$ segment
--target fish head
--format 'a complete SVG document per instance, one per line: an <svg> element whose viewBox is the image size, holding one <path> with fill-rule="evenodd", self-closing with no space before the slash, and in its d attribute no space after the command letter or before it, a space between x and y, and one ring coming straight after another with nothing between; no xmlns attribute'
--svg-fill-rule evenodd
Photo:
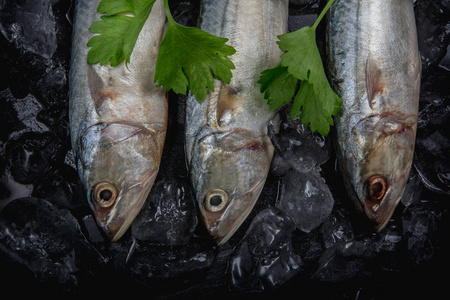
<svg viewBox="0 0 450 300"><path fill-rule="evenodd" d="M268 136L256 136L250 132L242 129L226 132L212 133L205 136L199 140L194 150L191 162L191 170L192 180L195 187L198 206L204 223L207 229L219 245L224 244L242 224L254 206L263 188L269 169L273 153L273 147Z"/></svg>
<svg viewBox="0 0 450 300"><path fill-rule="evenodd" d="M81 136L78 148L76 152L78 169L87 194L87 200L95 215L98 224L113 242L117 241L126 231L144 204L158 172L164 134L162 130L157 129L163 125L143 125L112 123L100 123L86 129Z"/></svg>
<svg viewBox="0 0 450 300"><path fill-rule="evenodd" d="M386 113L381 115L373 115L358 123L352 132L356 137L356 141L364 145L356 168L358 175L355 176L353 184L358 200L367 217L375 223L375 228L379 231L383 229L390 219L404 192L410 171L414 150L417 115L403 115L391 113Z"/></svg>

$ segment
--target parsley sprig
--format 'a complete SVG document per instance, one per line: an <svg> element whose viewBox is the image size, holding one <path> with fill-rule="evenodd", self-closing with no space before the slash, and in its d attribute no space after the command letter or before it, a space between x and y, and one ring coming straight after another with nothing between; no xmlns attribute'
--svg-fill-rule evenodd
<svg viewBox="0 0 450 300"><path fill-rule="evenodd" d="M87 63L92 64L100 63L102 66L109 62L112 67L119 65L124 60L129 64L131 54L139 34L144 24L147 19L156 0L102 0L99 4L97 11L102 14L101 21L95 21L89 29L91 33L99 34L94 36L88 41L87 46L91 48L88 53Z"/></svg>
<svg viewBox="0 0 450 300"><path fill-rule="evenodd" d="M208 90L214 91L214 77L229 83L232 76L231 69L235 68L234 64L227 57L237 52L234 48L225 44L228 39L215 36L194 27L187 27L176 23L170 11L168 0L164 0L164 7L168 22L167 29L160 47L157 60L154 80L159 88L163 86L166 91L172 90L176 93L185 94L190 90L200 104L206 97ZM117 66L125 60L129 64L130 57L140 32L150 13L156 0L102 0L98 7L98 12L102 13L101 20L93 23L89 30L97 34L90 39L87 46L91 47L88 53L88 64L99 63L103 66L109 62L111 66Z"/></svg>
<svg viewBox="0 0 450 300"><path fill-rule="evenodd" d="M331 126L334 124L332 116L336 116L339 112L342 101L339 97L331 88L327 79L316 41L316 29L322 19L335 0L330 0L320 14L312 27L307 26L295 31L278 36L279 41L277 43L280 49L284 52L281 56L281 61L277 66L263 71L258 81L261 85L261 90L268 102L270 109L275 110L285 104L290 104L295 94L290 113L291 118L295 118L300 112L300 117L304 125L310 124L311 132L317 131L324 136L328 135ZM296 89L299 80L302 82L296 94Z"/></svg>
<svg viewBox="0 0 450 300"><path fill-rule="evenodd" d="M334 1L330 0L327 4L312 27L306 26L296 31L278 36L278 47L284 52L278 65L262 72L258 81L261 85L261 90L268 102L270 109L275 110L283 105L292 103L290 116L294 119L299 113L304 125L310 124L311 130L327 136L333 123L333 117L339 113L342 102L329 85L316 42L316 28ZM160 47L156 65L154 81L158 87L163 86L166 91L172 90L176 93L185 94L190 91L201 104L209 91L214 91L214 77L229 83L232 76L231 69L236 68L228 57L237 51L226 43L228 39L215 36L194 27L187 27L176 23L170 11L168 0L164 0L164 7L168 22L167 29ZM97 9L102 15L100 21L94 22L89 30L95 34L86 45L92 48L88 51L88 63L116 66L123 62L129 63L131 54L140 32L151 11L156 0L102 0ZM299 80L301 84L297 92L297 87Z"/></svg>
<svg viewBox="0 0 450 300"><path fill-rule="evenodd" d="M176 23L171 14L168 4L168 0L164 0L165 8L168 21L168 26L159 51L155 74L155 82L158 81L158 86L163 85L166 91L172 89L175 93L184 94L189 90L201 104L206 97L207 90L214 91L214 79L212 72L216 78L228 83L230 82L232 76L231 69L235 68L234 64L226 57L233 54L237 51L232 47L225 44L228 39L215 36L195 27L187 27Z"/></svg>

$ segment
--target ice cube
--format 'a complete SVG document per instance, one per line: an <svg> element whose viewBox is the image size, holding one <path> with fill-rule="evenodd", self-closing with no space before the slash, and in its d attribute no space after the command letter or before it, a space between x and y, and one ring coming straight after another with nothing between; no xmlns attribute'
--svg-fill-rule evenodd
<svg viewBox="0 0 450 300"><path fill-rule="evenodd" d="M407 248L409 252L409 256L412 264L416 266L421 265L431 259L439 248L438 237L439 225L440 217L438 211L438 204L430 201L422 200L415 205L411 205L405 213L402 220L404 235L407 241Z"/></svg>
<svg viewBox="0 0 450 300"><path fill-rule="evenodd" d="M275 148L281 157L293 168L300 172L308 172L326 162L329 157L329 146L327 140L316 133L311 133L310 129L306 127L298 120L289 120L287 116L283 116L284 109L281 111L282 120L279 133L277 133L273 130L269 131L270 136Z"/></svg>
<svg viewBox="0 0 450 300"><path fill-rule="evenodd" d="M382 231L374 235L373 244L378 252L382 254L393 253L396 251L400 252L399 247L403 244L401 243L404 239L403 236L403 232L401 226L398 226L396 220L392 219L390 221Z"/></svg>
<svg viewBox="0 0 450 300"><path fill-rule="evenodd" d="M371 276L371 272L367 267L367 263L373 259L373 252L366 241L359 241L353 240L340 242L325 250L319 260L317 269L313 275L312 279L325 282L337 283L345 280L359 278L366 278Z"/></svg>
<svg viewBox="0 0 450 300"><path fill-rule="evenodd" d="M411 175L409 180L407 184L403 195L401 199L402 204L406 207L420 200L420 197L423 189L423 185L420 177L417 173L413 175Z"/></svg>
<svg viewBox="0 0 450 300"><path fill-rule="evenodd" d="M450 43L447 48L446 54L444 58L441 61L439 65L440 67L446 69L444 70L450 71Z"/></svg>
<svg viewBox="0 0 450 300"><path fill-rule="evenodd" d="M421 178L426 188L439 193L450 194L450 139L444 134L442 130L437 130L428 136L417 140L414 158L414 166Z"/></svg>
<svg viewBox="0 0 450 300"><path fill-rule="evenodd" d="M182 289L186 289L195 284L201 284L207 273L207 270L210 269L215 260L214 248L210 247L209 243L202 243L203 240L191 239L189 243L185 245L172 246L160 245L153 245L141 241L137 241L134 246L135 248L127 260L126 268L133 278L151 288L152 290L166 293L173 294Z"/></svg>
<svg viewBox="0 0 450 300"><path fill-rule="evenodd" d="M419 47L420 52L427 62L423 71L425 74L427 71L427 65L437 65L445 55L447 46L450 39L450 32L448 28L448 15L446 11L448 8L448 4L442 4L446 1L429 1L431 2L418 1L415 7L415 13L417 24L421 24L417 28Z"/></svg>
<svg viewBox="0 0 450 300"><path fill-rule="evenodd" d="M17 48L21 48L25 50L39 55L47 59L51 58L56 51L57 45L57 41L55 23L55 17L52 10L52 5L58 1L52 0L27 0L15 1L11 0L9 1L3 1L0 12L0 31L10 42L14 42Z"/></svg>
<svg viewBox="0 0 450 300"><path fill-rule="evenodd" d="M38 113L42 110L42 106L33 95L29 94L23 98L16 99L9 88L0 92L0 100L2 103L2 112L4 115L4 120L5 132L10 132L10 135L4 138L14 138L26 131L31 131L41 133L49 131L49 128L44 124L37 120ZM12 125L12 128L8 127Z"/></svg>
<svg viewBox="0 0 450 300"><path fill-rule="evenodd" d="M292 232L295 228L293 222L288 218L284 212L272 207L262 211L254 218L243 239L237 247L230 261L230 288L232 292L258 292L268 290L273 290L285 283L300 271L303 263L300 257L293 252L292 247Z"/></svg>
<svg viewBox="0 0 450 300"><path fill-rule="evenodd" d="M2 187L2 192L0 195L0 213L6 205L15 199L30 196L32 192L33 188L33 184L22 184L15 181L9 170L5 170L3 174L0 178L0 183Z"/></svg>
<svg viewBox="0 0 450 300"><path fill-rule="evenodd" d="M16 138L8 140L6 147L6 154L8 167L15 180L20 183L27 184L33 183L47 171L51 165L64 161L65 153L63 143L50 132L37 133L31 132L25 132Z"/></svg>
<svg viewBox="0 0 450 300"><path fill-rule="evenodd" d="M31 196L38 198L45 199L60 208L65 208L75 212L78 209L89 208L87 201L85 201L85 196L83 187L80 181L76 170L65 164L57 168L51 168L42 176L37 179L34 183L33 191Z"/></svg>
<svg viewBox="0 0 450 300"><path fill-rule="evenodd" d="M104 261L95 249L91 247L80 230L79 224L69 211L64 209L59 209L45 200L34 198L19 198L8 204L0 213L0 259L12 262L27 269L38 281L56 284L60 288L73 288L79 284L80 278L89 278L92 265L100 266Z"/></svg>
<svg viewBox="0 0 450 300"><path fill-rule="evenodd" d="M344 210L337 210L331 214L323 224L321 229L323 237L323 241L326 248L328 248L338 243L350 241L354 238L354 234L352 226Z"/></svg>
<svg viewBox="0 0 450 300"><path fill-rule="evenodd" d="M190 185L184 180L180 178L172 178L169 180L161 179L155 183L144 206L132 224L132 234L139 240L160 244L171 245L175 245L186 244L190 239L198 221L197 220L196 210L193 197L190 189Z"/></svg>
<svg viewBox="0 0 450 300"><path fill-rule="evenodd" d="M321 177L319 169L315 169L307 173L301 173L295 170L287 172L283 180L281 190L281 195L276 206L285 211L287 215L291 218L299 229L305 232L309 232L318 226L328 217L332 210L334 203L333 197L324 179Z"/></svg>

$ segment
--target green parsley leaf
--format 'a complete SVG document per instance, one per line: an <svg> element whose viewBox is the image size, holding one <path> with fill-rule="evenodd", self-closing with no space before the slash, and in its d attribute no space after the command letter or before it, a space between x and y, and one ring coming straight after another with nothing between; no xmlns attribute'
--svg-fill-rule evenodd
<svg viewBox="0 0 450 300"><path fill-rule="evenodd" d="M339 111L342 103L339 97L332 91L331 95L327 94L331 91L325 87L320 85L324 81L320 81L318 87L311 84L305 79L301 84L300 88L295 98L291 109L290 116L293 120L301 111L300 117L303 124L310 124L311 131L313 132L317 130L322 135L327 136L330 130L330 126L334 125L332 115L336 115ZM335 97L334 105L329 105L323 102L331 97Z"/></svg>
<svg viewBox="0 0 450 300"><path fill-rule="evenodd" d="M327 4L312 27L307 26L295 31L278 36L279 39L278 44L280 49L285 52L281 55L280 68L286 68L286 72L291 76L297 80L301 80L301 85L294 99L291 110L290 117L294 118L301 112L300 117L304 126L309 124L312 131L317 131L324 136L328 135L330 128L334 123L332 117L339 113L342 101L334 92L331 88L327 79L319 51L316 42L316 28L328 9L335 0L331 0ZM271 109L275 109L280 107L285 103L291 103L291 98L290 91L285 93L276 93L277 89L281 88L279 79L271 68L262 72L259 82L261 83L261 92L265 92L265 96ZM268 72L273 76L269 77Z"/></svg>
<svg viewBox="0 0 450 300"><path fill-rule="evenodd" d="M232 74L231 69L235 68L234 64L226 57L233 54L237 51L232 47L225 44L228 39L215 36L193 27L182 26L175 22L169 9L168 0L164 0L164 6L168 22L168 26L159 50L156 66L154 81L158 87L163 86L166 91L172 90L176 93L186 94L189 89L200 103L205 99L208 91L214 91L214 77L227 83L231 80ZM89 28L90 32L99 34L90 39L87 46L91 47L88 53L88 64L99 63L103 66L109 62L111 66L116 66L124 60L128 63L139 34L151 11L156 0L102 0L98 7L98 12L102 13L101 21L97 21Z"/></svg>
<svg viewBox="0 0 450 300"><path fill-rule="evenodd" d="M320 77L319 73L323 72L323 65L319 51L316 44L316 36L314 28L307 26L296 31L278 36L279 40L277 43L280 49L286 53L281 55L282 60L281 65L287 67L290 74L301 80L308 80L311 82L316 82Z"/></svg>
<svg viewBox="0 0 450 300"><path fill-rule="evenodd" d="M89 29L90 32L99 34L93 37L88 41L87 46L91 48L88 53L87 63L92 64L100 63L102 66L110 62L110 66L117 66L124 60L129 63L131 54L135 45L139 34L144 24L147 19L156 0L101 0L97 11L106 15L101 16L101 21L95 21ZM124 15L126 14L131 14L134 16Z"/></svg>
<svg viewBox="0 0 450 300"><path fill-rule="evenodd" d="M201 104L206 97L208 90L214 91L214 77L227 83L230 82L232 75L231 69L235 68L234 64L226 57L233 54L237 51L232 47L225 44L228 39L215 36L195 27L189 27L183 26L175 22L166 6L166 14L168 18L168 26L159 50L155 73L155 82L158 82L157 86L163 86L166 91L172 89L175 93L184 94L189 90Z"/></svg>
<svg viewBox="0 0 450 300"><path fill-rule="evenodd" d="M284 104L289 104L291 101L296 89L298 79L294 77L288 72L287 67L284 67L279 64L272 68L264 70L259 78L258 83L261 84L261 93L265 93L264 95L268 102L269 107L272 111L280 107Z"/></svg>

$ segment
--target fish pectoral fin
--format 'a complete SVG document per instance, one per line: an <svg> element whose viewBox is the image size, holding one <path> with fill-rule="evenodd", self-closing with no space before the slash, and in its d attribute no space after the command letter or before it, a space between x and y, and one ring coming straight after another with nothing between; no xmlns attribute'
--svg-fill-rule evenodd
<svg viewBox="0 0 450 300"><path fill-rule="evenodd" d="M366 89L369 105L373 109L375 102L375 96L384 92L385 84L382 77L382 72L376 59L369 53L366 64Z"/></svg>

